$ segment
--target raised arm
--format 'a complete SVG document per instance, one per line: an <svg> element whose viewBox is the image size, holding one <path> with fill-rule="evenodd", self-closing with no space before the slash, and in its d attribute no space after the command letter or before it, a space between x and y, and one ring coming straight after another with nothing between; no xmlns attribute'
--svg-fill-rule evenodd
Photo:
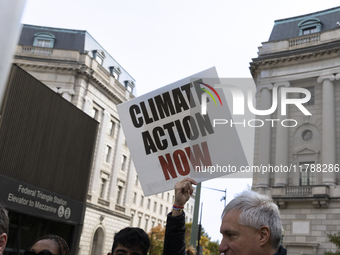
<svg viewBox="0 0 340 255"><path fill-rule="evenodd" d="M179 182L175 184L175 197L172 212L168 214L167 218L167 222L165 234L164 246L163 255L186 255L185 232L185 214L183 211L185 203L188 201L193 192L193 184L196 185L197 183L196 181L190 178L186 178Z"/></svg>

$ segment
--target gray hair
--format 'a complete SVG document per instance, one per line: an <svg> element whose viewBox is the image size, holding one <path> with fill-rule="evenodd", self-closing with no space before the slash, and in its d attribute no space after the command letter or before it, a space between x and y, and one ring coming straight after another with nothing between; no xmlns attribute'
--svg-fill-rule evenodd
<svg viewBox="0 0 340 255"><path fill-rule="evenodd" d="M6 209L0 204L0 234L6 233L7 234L8 234L9 228L9 222L8 213Z"/></svg>
<svg viewBox="0 0 340 255"><path fill-rule="evenodd" d="M222 219L225 214L231 211L240 211L241 213L238 222L239 224L257 229L259 229L263 226L268 226L270 230L271 238L271 244L274 249L276 249L279 247L282 233L282 225L278 208L276 204L274 204L271 198L265 195L264 195L251 191L248 190L243 192L237 196L231 201L228 204L225 208L222 214Z"/></svg>

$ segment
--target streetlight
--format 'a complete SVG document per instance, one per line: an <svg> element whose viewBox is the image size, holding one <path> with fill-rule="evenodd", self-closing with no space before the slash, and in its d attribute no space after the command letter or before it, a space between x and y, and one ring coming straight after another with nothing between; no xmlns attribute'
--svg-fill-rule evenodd
<svg viewBox="0 0 340 255"><path fill-rule="evenodd" d="M223 190L213 188L207 187L202 187L204 188L213 190L223 192L226 194L220 199L220 201L224 200L224 207L226 207L226 201L227 189Z"/></svg>

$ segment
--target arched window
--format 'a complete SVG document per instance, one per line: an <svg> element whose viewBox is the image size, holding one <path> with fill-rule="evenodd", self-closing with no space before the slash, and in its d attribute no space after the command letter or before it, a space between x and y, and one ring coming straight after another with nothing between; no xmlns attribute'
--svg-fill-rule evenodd
<svg viewBox="0 0 340 255"><path fill-rule="evenodd" d="M98 255L102 254L103 247L104 243L104 232L102 228L100 226L95 232L94 237L93 235L92 247L91 254L98 254Z"/></svg>
<svg viewBox="0 0 340 255"><path fill-rule="evenodd" d="M33 46L49 48L53 48L54 47L55 37L53 34L45 32L40 32L42 33L38 33L34 34L34 39Z"/></svg>
<svg viewBox="0 0 340 255"><path fill-rule="evenodd" d="M310 18L302 21L298 24L299 28L299 36L306 35L313 33L316 33L321 31L321 28L322 24L320 20L316 18Z"/></svg>

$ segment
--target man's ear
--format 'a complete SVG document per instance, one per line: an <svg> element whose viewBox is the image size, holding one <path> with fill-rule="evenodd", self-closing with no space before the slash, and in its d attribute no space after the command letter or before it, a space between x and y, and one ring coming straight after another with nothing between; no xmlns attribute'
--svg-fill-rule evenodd
<svg viewBox="0 0 340 255"><path fill-rule="evenodd" d="M7 241L7 235L8 234L4 233L0 235L0 254L2 254L5 248Z"/></svg>
<svg viewBox="0 0 340 255"><path fill-rule="evenodd" d="M270 243L270 230L268 226L262 226L259 230L259 235L260 237L259 242L260 240L260 245L263 246L269 241Z"/></svg>

